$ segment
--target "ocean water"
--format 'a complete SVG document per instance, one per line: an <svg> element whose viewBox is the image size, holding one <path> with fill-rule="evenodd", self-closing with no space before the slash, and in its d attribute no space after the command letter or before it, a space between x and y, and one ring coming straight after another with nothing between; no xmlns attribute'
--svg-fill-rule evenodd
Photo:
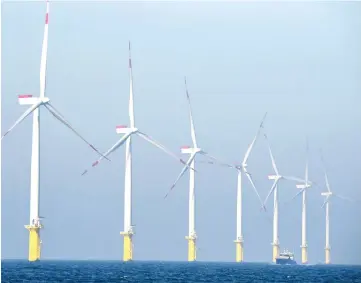
<svg viewBox="0 0 361 283"><path fill-rule="evenodd" d="M3 260L1 271L1 282L105 282L109 283L114 282L213 282L221 283L226 282L303 282L311 283L316 282L344 282L348 283L357 282L361 282L361 266L332 265L284 266L269 264L246 263L242 264L230 263L213 263L199 262L195 263L179 262L146 262L138 261L132 262L104 261L43 261L34 263L30 263L26 261Z"/></svg>

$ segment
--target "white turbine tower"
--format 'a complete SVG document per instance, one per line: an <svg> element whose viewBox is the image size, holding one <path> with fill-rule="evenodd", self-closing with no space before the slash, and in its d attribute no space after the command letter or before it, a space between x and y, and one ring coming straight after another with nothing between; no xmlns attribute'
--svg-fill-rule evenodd
<svg viewBox="0 0 361 283"><path fill-rule="evenodd" d="M351 201L353 201L351 199L341 196L332 192L331 191L325 166L322 154L321 152L321 159L324 171L325 183L327 190L327 192L322 192L321 195L325 197L324 204L323 202L322 208L325 207L326 217L326 222L325 241L326 239L325 246L325 264L330 264L331 262L331 257L330 253L331 249L330 242L330 234L329 209L330 201L331 197L337 197L344 200Z"/></svg>
<svg viewBox="0 0 361 283"><path fill-rule="evenodd" d="M197 236L195 226L195 178L194 171L195 159L198 154L203 155L217 162L219 161L200 148L197 143L194 124L192 114L190 99L187 87L186 77L185 79L185 87L188 104L190 120L191 132L193 147L185 146L181 148L181 152L185 154L190 154L190 157L184 167L171 187L169 191L165 196L165 199L170 192L176 185L180 179L186 172L190 167L189 188L189 219L188 236L185 237L188 241L188 261L196 261L196 244Z"/></svg>
<svg viewBox="0 0 361 283"><path fill-rule="evenodd" d="M324 164L322 154L321 156L322 161L324 168L325 182L326 184L327 192L320 193L322 194L320 195L325 196L325 200L322 206L323 208L326 204L326 209L325 207L326 213L326 234L325 253L325 262L326 264L330 264L330 250L331 250L329 238L329 205L330 197L332 196L332 192L331 192L327 175L326 170Z"/></svg>
<svg viewBox="0 0 361 283"><path fill-rule="evenodd" d="M47 59L48 37L49 9L49 2L46 0L46 13L45 22L44 37L41 57L40 74L40 93L39 97L34 97L31 95L19 95L19 103L22 105L31 105L31 107L22 114L19 118L2 137L1 140L28 116L33 113L32 153L31 162L31 181L30 204L30 224L25 226L29 231L29 253L28 257L29 261L36 261L40 259L41 249L40 230L43 226L40 221L39 211L40 193L40 186L39 182L40 174L40 106L44 106L51 114L71 130L94 150L100 154L97 149L81 136L50 103L49 98L45 97L46 87L46 75Z"/></svg>
<svg viewBox="0 0 361 283"><path fill-rule="evenodd" d="M116 126L116 132L123 135L107 152L91 165L94 167L98 165L100 161L115 151L125 143L126 143L125 161L125 173L124 196L124 229L120 234L124 236L123 249L123 261L129 261L133 260L133 242L132 240L134 233L132 222L132 135L137 135L149 142L180 162L186 164L183 160L178 157L164 146L146 134L135 127L134 107L133 88L133 82L130 41L129 44L129 63L130 85L129 112L130 126ZM85 170L82 175L86 174L89 170Z"/></svg>
<svg viewBox="0 0 361 283"><path fill-rule="evenodd" d="M308 153L309 149L308 147L308 143L307 141L306 150L306 164L305 175L305 179L303 184L297 184L296 187L301 190L291 199L297 198L296 197L302 193L302 233L301 254L301 260L302 264L307 264L308 262L308 255L307 234L307 230L306 220L307 222L306 205L307 200L306 195L306 190L310 188L312 185L308 178Z"/></svg>
<svg viewBox="0 0 361 283"><path fill-rule="evenodd" d="M303 182L305 181L297 177L289 176L284 176L280 174L277 168L274 157L271 150L270 144L268 140L266 133L265 138L267 142L270 156L272 162L272 166L275 173L275 175L270 175L267 177L271 180L275 180L263 204L266 205L268 199L273 192L274 199L273 220L273 240L272 244L273 248L273 252L272 261L276 263L276 259L279 255L280 249L279 244L280 246L279 237L279 212L278 205L279 201L278 196L278 185L281 180L286 180L299 182Z"/></svg>

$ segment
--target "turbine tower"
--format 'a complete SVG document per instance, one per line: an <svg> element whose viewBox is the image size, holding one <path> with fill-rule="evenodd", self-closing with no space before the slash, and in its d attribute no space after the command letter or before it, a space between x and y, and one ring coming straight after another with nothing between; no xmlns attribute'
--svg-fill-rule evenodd
<svg viewBox="0 0 361 283"><path fill-rule="evenodd" d="M276 258L278 257L280 252L279 231L279 212L278 205L279 201L278 196L278 184L280 180L284 180L300 182L304 182L305 181L297 177L289 176L284 176L280 174L276 165L274 157L266 134L264 135L268 145L269 153L272 162L272 166L275 173L275 175L268 175L269 180L275 180L263 204L266 205L268 199L273 192L274 199L273 220L273 240L272 244L273 248L272 262L276 263Z"/></svg>
<svg viewBox="0 0 361 283"><path fill-rule="evenodd" d="M132 158L132 138L130 135L126 142L125 157L125 174L124 197L124 230L119 234L123 235L123 260L128 261L133 259L133 244L132 237L134 233L132 223ZM133 96L133 77L132 73L131 52L130 41L129 43L129 68L130 86L129 109L130 129L135 128L134 105ZM117 127L117 133L122 134L126 134L126 131L121 131L126 128Z"/></svg>
<svg viewBox="0 0 361 283"><path fill-rule="evenodd" d="M312 183L308 180L308 143L307 141L306 150L306 160L305 179L304 184L297 184L296 187L301 190L293 197L293 199L295 198L302 193L302 235L301 252L301 256L302 256L301 260L302 264L307 264L308 262L308 253L307 236L307 232L306 227L307 229L306 220L307 220L306 207L307 198L306 194L306 190L311 187Z"/></svg>
<svg viewBox="0 0 361 283"><path fill-rule="evenodd" d="M40 93L39 97L34 97L31 95L19 95L19 103L22 105L32 105L29 109L28 108L2 137L1 140L28 116L33 113L32 147L31 166L31 177L30 200L30 224L24 226L29 232L29 248L28 261L36 261L40 259L41 255L41 246L40 231L43 227L39 213L40 207L40 183L39 185L40 172L40 106L44 106L53 116L69 128L95 151L100 154L98 150L80 135L50 103L49 98L45 97L46 87L46 75L47 59L48 37L49 8L49 2L46 0L46 10L44 36L41 58L40 73Z"/></svg>
<svg viewBox="0 0 361 283"><path fill-rule="evenodd" d="M326 235L325 254L325 264L330 264L330 252L331 250L329 238L329 201L332 194L328 185L327 177L325 175L326 180L326 184L328 191L326 192L321 193L321 195L326 197L323 205L321 206L323 207L326 205L325 209L326 213L326 220L325 218L326 224Z"/></svg>
<svg viewBox="0 0 361 283"><path fill-rule="evenodd" d="M180 173L168 192L165 196L165 199L176 185L180 179L186 172L190 168L189 185L189 220L188 235L185 237L188 242L188 261L196 261L196 245L197 235L195 226L195 171L194 167L195 163L195 159L198 154L203 155L211 159L216 162L220 162L214 157L210 155L198 146L196 138L194 123L192 115L192 112L189 94L188 91L186 77L184 80L189 113L190 120L192 143L193 147L185 146L181 148L181 153L186 154L191 154L187 162Z"/></svg>
<svg viewBox="0 0 361 283"><path fill-rule="evenodd" d="M331 191L325 166L322 154L321 152L321 159L323 167L325 180L325 183L327 190L326 192L322 192L321 195L325 197L324 204L323 202L322 208L325 207L326 221L326 231L325 235L326 239L325 246L325 264L330 264L331 262L331 258L330 251L331 253L330 238L330 231L329 226L330 228L329 215L329 209L330 201L331 197L337 197L344 200L351 201L353 201L351 199L341 196L332 192Z"/></svg>
<svg viewBox="0 0 361 283"><path fill-rule="evenodd" d="M96 161L92 164L92 168L98 165L100 161L104 159L126 142L125 157L125 173L124 196L124 226L123 231L119 233L123 236L123 261L129 261L133 260L133 235L135 234L134 227L132 224L132 136L137 135L139 136L160 149L183 164L187 164L164 146L145 133L140 131L135 125L134 108L133 83L131 53L131 47L129 41L129 63L130 85L129 112L130 126L128 127L123 125L119 126L116 126L116 132L123 135L117 142ZM88 172L88 169L81 174L84 175Z"/></svg>
<svg viewBox="0 0 361 283"><path fill-rule="evenodd" d="M328 178L322 154L321 152L321 159L324 171L325 181L327 192L324 192L320 194L325 197L325 200L322 206L322 208L326 205L325 209L326 211L326 235L325 254L325 262L326 264L330 264L330 250L331 250L329 238L329 204L330 198L332 195L332 193L330 189Z"/></svg>

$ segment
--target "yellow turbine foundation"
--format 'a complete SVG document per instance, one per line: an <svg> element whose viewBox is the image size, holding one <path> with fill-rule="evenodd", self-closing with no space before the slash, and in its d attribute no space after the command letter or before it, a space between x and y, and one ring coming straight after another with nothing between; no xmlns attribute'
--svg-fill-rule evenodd
<svg viewBox="0 0 361 283"><path fill-rule="evenodd" d="M244 260L244 252L243 241L237 240L233 242L237 243L236 244L236 262L243 262Z"/></svg>
<svg viewBox="0 0 361 283"><path fill-rule="evenodd" d="M40 230L42 227L43 226L39 226L25 225L25 227L29 232L29 249L28 260L31 261L36 261L40 260L41 252L41 245L40 234Z"/></svg>
<svg viewBox="0 0 361 283"><path fill-rule="evenodd" d="M325 264L330 264L330 248L325 248Z"/></svg>
<svg viewBox="0 0 361 283"><path fill-rule="evenodd" d="M188 241L188 261L195 261L196 259L196 239L192 237L186 237L186 238Z"/></svg>
<svg viewBox="0 0 361 283"><path fill-rule="evenodd" d="M123 235L124 239L123 246L123 261L132 261L133 259L133 247L132 238L133 234L122 232L119 234Z"/></svg>
<svg viewBox="0 0 361 283"><path fill-rule="evenodd" d="M301 247L302 249L302 264L307 264L308 260L307 247L308 246L303 246Z"/></svg>
<svg viewBox="0 0 361 283"><path fill-rule="evenodd" d="M277 244L273 244L273 255L272 260L275 264L276 260L277 256L278 257L280 252L279 251L279 245Z"/></svg>

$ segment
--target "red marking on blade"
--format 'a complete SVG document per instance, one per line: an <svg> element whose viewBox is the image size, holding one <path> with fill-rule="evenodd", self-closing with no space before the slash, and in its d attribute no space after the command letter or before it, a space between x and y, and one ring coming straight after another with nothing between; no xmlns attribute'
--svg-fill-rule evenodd
<svg viewBox="0 0 361 283"><path fill-rule="evenodd" d="M24 94L22 95L18 95L18 98L30 98L33 96L29 94Z"/></svg>
<svg viewBox="0 0 361 283"><path fill-rule="evenodd" d="M116 126L116 129L127 128L127 126L125 125L120 125Z"/></svg>
<svg viewBox="0 0 361 283"><path fill-rule="evenodd" d="M48 14L47 12L46 15L45 24L48 24L48 18L49 20Z"/></svg>
<svg viewBox="0 0 361 283"><path fill-rule="evenodd" d="M92 166L93 167L97 165L98 165L99 161L97 161L93 163Z"/></svg>
<svg viewBox="0 0 361 283"><path fill-rule="evenodd" d="M182 146L181 149L189 149L191 147L189 146Z"/></svg>

